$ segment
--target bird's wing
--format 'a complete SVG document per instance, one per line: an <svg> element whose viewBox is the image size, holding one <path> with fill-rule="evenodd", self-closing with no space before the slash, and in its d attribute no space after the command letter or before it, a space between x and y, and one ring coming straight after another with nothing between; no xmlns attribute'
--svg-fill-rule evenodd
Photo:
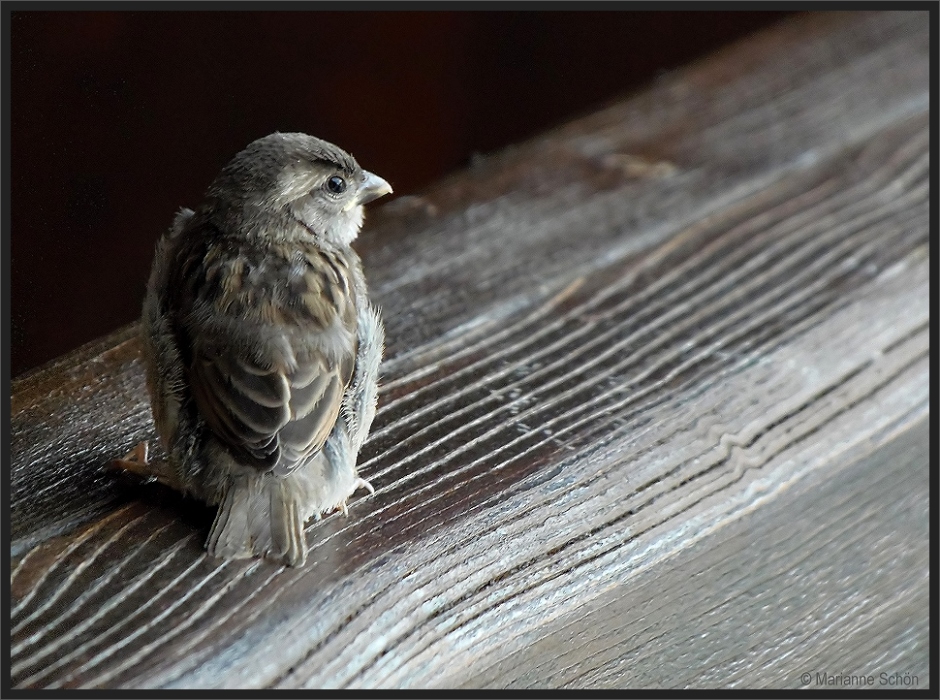
<svg viewBox="0 0 940 700"><path fill-rule="evenodd" d="M264 470L274 470L277 475L289 474L308 457L321 449L332 429L342 405L342 398L351 375L352 361L331 362L320 353L311 353L304 363L291 370L283 366L264 367L239 352L236 345L228 345L228 349L209 354L200 351L190 368L190 385L198 410L218 440L243 462Z"/></svg>
<svg viewBox="0 0 940 700"><path fill-rule="evenodd" d="M336 421L354 366L357 349L355 321L355 292L347 276L348 268L342 260L326 260L321 250L233 250L231 240L217 246L201 244L183 256L190 258L180 265L179 296L181 343L187 350L188 382L197 410L219 442L243 464L285 476L322 448Z"/></svg>

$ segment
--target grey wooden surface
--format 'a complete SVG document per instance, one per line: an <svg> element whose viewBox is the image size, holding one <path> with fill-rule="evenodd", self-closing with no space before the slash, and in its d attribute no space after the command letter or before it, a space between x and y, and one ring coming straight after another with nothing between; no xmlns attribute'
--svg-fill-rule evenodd
<svg viewBox="0 0 940 700"><path fill-rule="evenodd" d="M292 571L262 561L219 563L202 552L213 511L161 488L103 471L104 463L153 435L133 328L125 329L12 383L12 680L15 687L811 687L829 687L820 676L872 676L878 688L929 688L928 559L929 332L928 213L928 14L899 12L802 16L662 79L641 94L475 164L416 197L398 200L372 214L360 246L375 298L384 308L389 340L378 418L360 464L378 492L308 529L308 566Z"/></svg>

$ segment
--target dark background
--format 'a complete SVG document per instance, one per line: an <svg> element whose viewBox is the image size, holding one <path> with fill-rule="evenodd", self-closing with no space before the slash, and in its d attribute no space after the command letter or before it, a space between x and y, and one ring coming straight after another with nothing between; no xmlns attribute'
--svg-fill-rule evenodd
<svg viewBox="0 0 940 700"><path fill-rule="evenodd" d="M674 68L783 17L779 12L708 13L704 12L168 12L15 12L4 18L11 31L11 241L12 373L13 377L137 318L154 245L180 206L194 206L220 167L251 140L274 131L304 131L332 141L354 154L362 165L391 181L399 197L465 165L472 154L492 151L597 108Z"/></svg>

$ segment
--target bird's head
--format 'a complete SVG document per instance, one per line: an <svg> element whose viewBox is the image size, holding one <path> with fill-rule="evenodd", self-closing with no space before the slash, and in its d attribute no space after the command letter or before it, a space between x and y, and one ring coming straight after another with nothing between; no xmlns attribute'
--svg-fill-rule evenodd
<svg viewBox="0 0 940 700"><path fill-rule="evenodd" d="M223 221L228 230L236 229L246 234L288 239L306 234L337 245L348 245L357 236L363 220L363 205L393 191L386 180L361 168L352 156L333 144L302 133L275 133L252 142L226 165L207 192L207 204Z"/></svg>

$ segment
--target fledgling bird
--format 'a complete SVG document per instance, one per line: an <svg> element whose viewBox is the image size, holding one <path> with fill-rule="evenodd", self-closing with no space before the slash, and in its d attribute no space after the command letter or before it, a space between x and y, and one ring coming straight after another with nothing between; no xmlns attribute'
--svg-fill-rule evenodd
<svg viewBox="0 0 940 700"><path fill-rule="evenodd" d="M356 456L368 433L376 410L378 369L383 350L384 330L378 311L370 304L360 259L350 246L363 222L363 205L392 191L387 181L362 169L351 155L327 142L301 133L277 133L255 140L228 163L208 189L201 207L180 210L170 231L158 243L143 307L142 334L148 387L156 428L168 455L167 463L148 463L144 442L118 466L156 479L219 507L206 544L209 555L225 558L265 556L296 566L306 561L305 523L309 518L340 509L358 488L373 488L357 474Z"/></svg>

